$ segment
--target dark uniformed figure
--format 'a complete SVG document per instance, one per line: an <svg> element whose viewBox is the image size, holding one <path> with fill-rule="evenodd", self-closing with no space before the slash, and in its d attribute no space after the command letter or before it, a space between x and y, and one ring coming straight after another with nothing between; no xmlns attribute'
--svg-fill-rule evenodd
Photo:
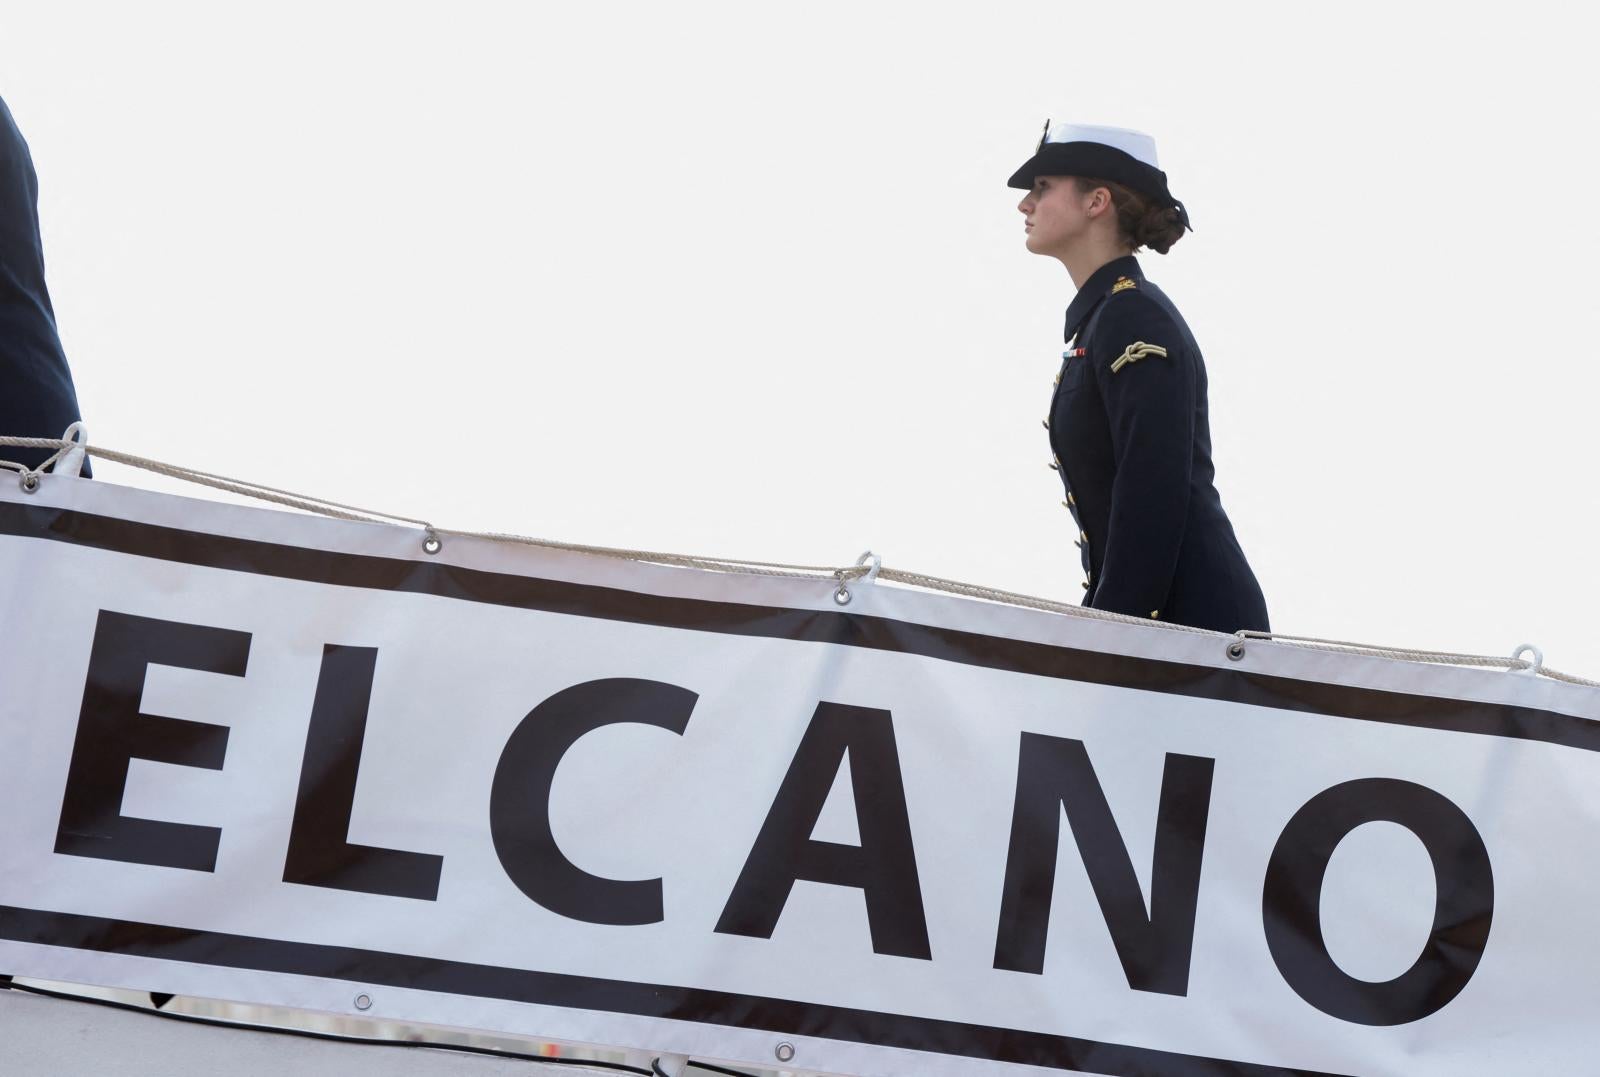
<svg viewBox="0 0 1600 1077"><path fill-rule="evenodd" d="M37 208L37 180L30 153L4 101L0 99L0 435L57 438L80 417L74 386L57 332L53 309L45 282L44 263ZM0 447L0 457L38 468L52 451Z"/></svg>
<svg viewBox="0 0 1600 1077"><path fill-rule="evenodd" d="M1207 406L1207 376L1199 347L1173 302L1145 277L1132 251L1147 244L1163 254L1189 226L1185 208L1167 192L1166 176L1155 167L1154 143L1146 135L1115 128L1049 125L1037 152L1009 182L1029 191L1019 207L1028 219L1029 250L1061 258L1079 287L1066 315L1066 348L1047 417L1053 468L1060 472L1086 579L1084 606L1222 631L1269 630L1265 601L1215 489Z"/></svg>

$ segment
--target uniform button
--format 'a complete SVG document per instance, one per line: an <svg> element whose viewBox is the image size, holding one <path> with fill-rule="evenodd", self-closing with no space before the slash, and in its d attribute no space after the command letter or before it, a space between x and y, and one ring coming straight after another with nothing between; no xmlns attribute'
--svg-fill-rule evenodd
<svg viewBox="0 0 1600 1077"><path fill-rule="evenodd" d="M1070 490L1067 494L1066 503L1069 507L1075 505L1075 498L1072 492Z"/></svg>
<svg viewBox="0 0 1600 1077"><path fill-rule="evenodd" d="M1085 543L1081 541L1075 541L1075 546L1081 550L1085 548Z"/></svg>
<svg viewBox="0 0 1600 1077"><path fill-rule="evenodd" d="M1043 429L1049 430L1050 426L1048 418L1046 418L1042 420Z"/></svg>
<svg viewBox="0 0 1600 1077"><path fill-rule="evenodd" d="M1080 529L1080 538L1081 542L1085 543L1088 541L1088 537L1086 531Z"/></svg>
<svg viewBox="0 0 1600 1077"><path fill-rule="evenodd" d="M1063 500L1061 503L1063 507L1071 508L1071 502L1068 500Z"/></svg>
<svg viewBox="0 0 1600 1077"><path fill-rule="evenodd" d="M1090 585L1086 580L1081 585L1084 590L1088 589Z"/></svg>
<svg viewBox="0 0 1600 1077"><path fill-rule="evenodd" d="M1059 471L1059 464L1055 460L1051 460L1047 465L1051 470L1055 471Z"/></svg>
<svg viewBox="0 0 1600 1077"><path fill-rule="evenodd" d="M1152 610L1150 616L1151 619L1159 619L1159 610Z"/></svg>

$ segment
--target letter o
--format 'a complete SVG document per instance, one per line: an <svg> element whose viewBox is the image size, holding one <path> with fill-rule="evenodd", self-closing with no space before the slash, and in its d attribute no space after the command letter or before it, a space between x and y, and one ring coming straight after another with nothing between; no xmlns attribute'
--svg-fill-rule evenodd
<svg viewBox="0 0 1600 1077"><path fill-rule="evenodd" d="M1438 1011L1458 995L1475 972L1486 946L1493 914L1494 896L1492 868L1485 844L1466 813L1442 794L1413 782L1376 778L1344 782L1313 797L1293 816L1278 839L1269 862L1263 890L1263 923L1270 952L1284 980L1302 999L1327 1014L1352 1023L1385 1027L1415 1021ZM1432 862L1436 881L1436 904L1431 932L1415 964L1396 978L1382 982L1361 981L1342 970L1329 953L1322 932L1320 902L1327 866L1337 845L1363 823L1390 821L1408 829L1422 841Z"/></svg>

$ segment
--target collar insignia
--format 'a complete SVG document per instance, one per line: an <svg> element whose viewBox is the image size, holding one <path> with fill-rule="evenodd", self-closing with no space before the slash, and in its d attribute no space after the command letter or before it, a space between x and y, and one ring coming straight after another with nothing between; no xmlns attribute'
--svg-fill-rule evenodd
<svg viewBox="0 0 1600 1077"><path fill-rule="evenodd" d="M1137 287L1137 282L1131 278L1126 276L1120 276L1113 285L1111 291L1114 294L1129 289L1133 289Z"/></svg>

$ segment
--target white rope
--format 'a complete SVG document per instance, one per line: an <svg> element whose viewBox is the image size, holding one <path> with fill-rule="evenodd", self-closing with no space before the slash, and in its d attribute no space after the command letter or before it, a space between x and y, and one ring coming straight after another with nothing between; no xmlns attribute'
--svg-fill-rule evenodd
<svg viewBox="0 0 1600 1077"><path fill-rule="evenodd" d="M362 522L400 522L416 524L428 530L433 530L427 521L360 508L324 499L307 496L256 483L247 482L83 443L83 447L88 455L185 481L331 517ZM16 446L34 448L57 448L57 453L38 468L32 469L10 461L0 460L0 466L21 472L23 476L38 475L78 443L57 439L0 437L0 446Z"/></svg>
<svg viewBox="0 0 1600 1077"><path fill-rule="evenodd" d="M1556 680L1600 689L1600 682L1561 672L1545 666L1540 662L1530 662L1517 657L1489 656L1398 648L1284 634L1246 630L1235 634L1239 640L1269 640L1287 645L1415 662L1487 668L1496 668L1533 673Z"/></svg>
<svg viewBox="0 0 1600 1077"><path fill-rule="evenodd" d="M81 446L93 458L103 459L181 480L329 517L371 523L400 522L419 525L430 538L445 535L476 538L669 565L787 577L853 579L869 572L869 566L845 567L793 565L570 543L505 533L468 531L437 528L426 520L372 510L167 463L83 442ZM34 477L78 443L56 439L0 436L0 445L59 450L37 470L10 461L0 460L0 466Z"/></svg>
<svg viewBox="0 0 1600 1077"><path fill-rule="evenodd" d="M841 582L868 574L870 566L848 566L842 568L750 561L702 555L690 555L622 548L605 547L538 538L508 533L436 529L435 534L475 538L666 565L779 577L804 578L832 578Z"/></svg>
<svg viewBox="0 0 1600 1077"><path fill-rule="evenodd" d="M881 568L878 578L932 590L942 591L1003 604L1120 623L1130 623L1182 632L1195 633L1224 637L1224 634L1210 630L1111 612L974 584L970 584L903 570Z"/></svg>
<svg viewBox="0 0 1600 1077"><path fill-rule="evenodd" d="M790 578L833 578L848 602L847 582L867 577L1014 606L1099 620L1216 636L1229 641L1229 657L1240 658L1251 640L1421 663L1516 670L1582 686L1600 688L1600 682L1561 672L1517 657L1488 656L1390 647L1276 633L1244 630L1232 635L1112 612L903 570L881 568L876 557L867 553L855 565L840 567L787 564L578 544L505 533L442 529L420 519L367 509L157 461L136 455L72 440L0 436L0 445L57 450L37 469L0 458L0 467L35 478L75 447L81 447L89 456L315 514L359 522L416 524L425 531L425 548L436 553L440 535L474 538L651 563L715 571Z"/></svg>

